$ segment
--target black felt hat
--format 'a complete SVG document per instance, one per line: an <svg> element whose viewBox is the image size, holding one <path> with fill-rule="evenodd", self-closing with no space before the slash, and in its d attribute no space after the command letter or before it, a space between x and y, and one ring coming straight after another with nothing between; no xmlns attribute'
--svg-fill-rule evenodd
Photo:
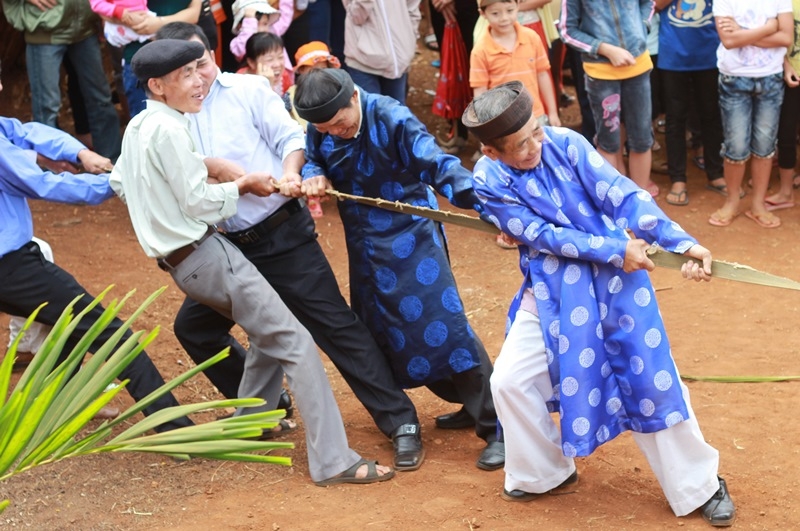
<svg viewBox="0 0 800 531"><path fill-rule="evenodd" d="M131 61L131 68L140 82L145 85L149 79L162 77L179 68L203 56L205 48L200 42L171 39L164 39L147 43L134 54Z"/></svg>

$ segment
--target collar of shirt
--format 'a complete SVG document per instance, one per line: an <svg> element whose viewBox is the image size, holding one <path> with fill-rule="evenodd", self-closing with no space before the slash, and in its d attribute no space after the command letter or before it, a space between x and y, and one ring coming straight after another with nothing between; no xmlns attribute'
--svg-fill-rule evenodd
<svg viewBox="0 0 800 531"><path fill-rule="evenodd" d="M185 115L185 114L168 106L167 104L151 99L146 99L146 108L150 110L156 110L168 114L172 116L178 120L188 128L189 126L189 119Z"/></svg>
<svg viewBox="0 0 800 531"><path fill-rule="evenodd" d="M361 128L363 121L363 112L361 102L361 95L362 89L358 87L357 94L357 106L359 115L358 122L358 126L357 131L353 138L358 138L361 132Z"/></svg>

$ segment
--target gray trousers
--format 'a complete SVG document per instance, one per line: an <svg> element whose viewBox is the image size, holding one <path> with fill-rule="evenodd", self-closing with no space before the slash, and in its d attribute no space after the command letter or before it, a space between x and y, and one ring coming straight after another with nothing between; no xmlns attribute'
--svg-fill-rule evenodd
<svg viewBox="0 0 800 531"><path fill-rule="evenodd" d="M361 457L349 447L341 416L315 345L308 331L298 322L273 289L250 261L232 244L223 237L215 234L206 239L192 254L171 271L171 275L180 289L194 300L206 305L240 325L247 333L250 344L239 396L264 398L268 403L260 408L248 408L244 413L271 410L277 405L280 386L269 385L277 372L272 369L276 361L286 375L304 422L309 464L310 477L315 482L335 476L355 464ZM250 394L255 389L263 390L264 394Z"/></svg>

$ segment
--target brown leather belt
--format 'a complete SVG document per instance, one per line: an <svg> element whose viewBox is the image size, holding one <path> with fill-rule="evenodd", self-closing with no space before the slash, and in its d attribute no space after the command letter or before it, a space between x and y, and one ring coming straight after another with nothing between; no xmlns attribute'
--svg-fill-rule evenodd
<svg viewBox="0 0 800 531"><path fill-rule="evenodd" d="M216 232L212 227L208 227L208 229L204 235L198 240L177 249L165 257L157 260L158 267L167 272L175 268L188 257L210 236Z"/></svg>
<svg viewBox="0 0 800 531"><path fill-rule="evenodd" d="M257 224L250 228L242 231L230 232L221 232L221 234L233 242L240 245L246 245L258 242L261 238L265 237L274 229L290 218L294 214L301 211L304 205L299 199L292 199L284 204L272 214Z"/></svg>

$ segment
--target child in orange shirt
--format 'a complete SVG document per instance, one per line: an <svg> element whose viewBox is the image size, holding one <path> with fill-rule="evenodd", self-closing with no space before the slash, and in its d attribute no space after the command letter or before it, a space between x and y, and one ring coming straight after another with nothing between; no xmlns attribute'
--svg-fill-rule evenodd
<svg viewBox="0 0 800 531"><path fill-rule="evenodd" d="M531 94L541 96L534 99L533 113L542 125L561 126L554 88L550 72L550 65L547 52L538 33L517 23L518 5L517 0L480 0L480 11L489 23L488 29L474 45L470 59L470 84L473 88L475 97L496 86L512 80L520 80Z"/></svg>
<svg viewBox="0 0 800 531"><path fill-rule="evenodd" d="M561 126L547 51L538 33L532 29L521 25L517 20L518 12L518 0L479 0L480 13L488 20L488 28L476 42L471 52L469 81L476 97L497 85L516 80L521 81L530 94L540 96L533 98L533 114L541 125ZM517 243L510 237L501 232L496 239L496 243L500 248L513 250L517 248Z"/></svg>

